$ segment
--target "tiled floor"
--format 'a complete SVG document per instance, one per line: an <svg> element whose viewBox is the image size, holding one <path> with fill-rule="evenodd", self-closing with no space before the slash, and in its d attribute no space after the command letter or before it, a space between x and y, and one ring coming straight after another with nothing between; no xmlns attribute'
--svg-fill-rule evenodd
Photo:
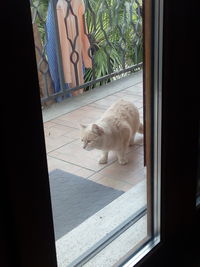
<svg viewBox="0 0 200 267"><path fill-rule="evenodd" d="M104 165L98 164L98 159L100 155L100 151L87 151L82 148L79 136L79 123L90 123L98 119L101 115L112 103L121 98L133 101L139 110L141 120L143 120L143 108L142 85L142 81L134 86L125 88L125 89L79 108L75 110L59 116L44 123L46 146L49 171L57 168L91 180L101 184L121 190L126 191L145 178L145 169L143 163L143 136L137 133L135 145L129 148L128 154L129 162L126 166L122 166L117 163L115 153L110 153L108 163Z"/></svg>

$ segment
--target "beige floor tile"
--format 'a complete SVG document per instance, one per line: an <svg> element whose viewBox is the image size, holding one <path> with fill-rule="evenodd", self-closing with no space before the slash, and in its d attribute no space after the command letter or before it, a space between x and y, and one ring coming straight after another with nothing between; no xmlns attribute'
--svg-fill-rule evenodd
<svg viewBox="0 0 200 267"><path fill-rule="evenodd" d="M69 127L57 124L53 125L53 126L46 129L45 130L45 136L50 137L59 137L67 133L70 129Z"/></svg>
<svg viewBox="0 0 200 267"><path fill-rule="evenodd" d="M65 145L72 142L74 139L75 138L71 138L66 136L62 136L56 137L46 136L45 139L46 150L47 152L48 153L61 147L64 145Z"/></svg>
<svg viewBox="0 0 200 267"><path fill-rule="evenodd" d="M145 177L145 170L143 162L143 155L139 153L138 154L140 147L129 153L128 154L129 163L128 164L123 166L118 164L118 162L116 161L98 172L98 174L95 174L88 178L90 179L99 182L99 180L103 178L104 177L108 177L114 179L131 184L133 184L132 185L137 183Z"/></svg>
<svg viewBox="0 0 200 267"><path fill-rule="evenodd" d="M138 82L137 87L139 87L143 89L143 85L144 87L143 82L139 83Z"/></svg>
<svg viewBox="0 0 200 267"><path fill-rule="evenodd" d="M63 135L69 137L76 139L79 139L80 137L80 129L78 129L68 128L68 131Z"/></svg>
<svg viewBox="0 0 200 267"><path fill-rule="evenodd" d="M93 181L98 182L98 180L104 177L104 175L98 172L95 173L89 177L88 178L88 179Z"/></svg>
<svg viewBox="0 0 200 267"><path fill-rule="evenodd" d="M119 92L114 94L115 96L119 98L123 98L126 94L126 92L122 91Z"/></svg>
<svg viewBox="0 0 200 267"><path fill-rule="evenodd" d="M69 163L63 161L52 157L48 155L47 157L48 167L49 172L55 169L60 169L64 171L73 172L78 169L79 171L80 167L79 166L73 165Z"/></svg>
<svg viewBox="0 0 200 267"><path fill-rule="evenodd" d="M45 132L46 136L51 137L49 136L54 137L65 136L70 138L73 139L71 140L80 138L80 129L70 127L65 125L59 124L55 124L54 126L45 130Z"/></svg>
<svg viewBox="0 0 200 267"><path fill-rule="evenodd" d="M133 184L131 185L135 185L141 181L146 178L146 168L144 167L140 167L142 168L138 168L138 170L134 172L130 175L125 176L123 180L128 183Z"/></svg>
<svg viewBox="0 0 200 267"><path fill-rule="evenodd" d="M138 99L136 100L135 96L131 94L132 95L128 95L128 94L124 96L123 99L127 101L129 101L133 103L134 103L134 105L138 108L140 108L144 105L142 105L140 100Z"/></svg>
<svg viewBox="0 0 200 267"><path fill-rule="evenodd" d="M72 127L79 128L80 123L86 124L91 123L95 121L100 117L103 112L102 113L98 111L89 112L85 110L79 110L80 114L79 112L80 115L74 115L68 114L65 116L64 116L57 118L62 121L69 127L71 122Z"/></svg>
<svg viewBox="0 0 200 267"><path fill-rule="evenodd" d="M124 91L128 91L134 94L134 95L138 95L142 97L143 95L143 88L140 86L135 86L133 87L128 88Z"/></svg>
<svg viewBox="0 0 200 267"><path fill-rule="evenodd" d="M86 114L90 117L91 116L93 116L93 114L98 115L96 116L101 116L102 112L103 113L102 109L94 107L88 105L86 106L85 106L79 109L81 110L85 110L84 111L88 113Z"/></svg>
<svg viewBox="0 0 200 267"><path fill-rule="evenodd" d="M101 109L90 106L87 106L82 109L79 110L84 110L85 114L84 118L83 118L79 121L82 123L92 123L99 119L105 111Z"/></svg>
<svg viewBox="0 0 200 267"><path fill-rule="evenodd" d="M83 117L88 113L79 109L76 110L60 116L59 115L59 119L62 120L72 120L70 119L74 120L78 120Z"/></svg>
<svg viewBox="0 0 200 267"><path fill-rule="evenodd" d="M66 114L59 117L58 118L59 120L70 121L75 121L79 122L81 119L81 121L85 119L86 118L90 118L95 119L99 117L102 112L101 110L93 108L92 110L88 110L85 108L81 108L79 109Z"/></svg>
<svg viewBox="0 0 200 267"><path fill-rule="evenodd" d="M51 121L48 121L43 124L45 130L46 129L47 129L51 127L57 125Z"/></svg>
<svg viewBox="0 0 200 267"><path fill-rule="evenodd" d="M73 172L73 174L74 174L81 177L88 178L94 174L94 171L89 170L84 168L80 168Z"/></svg>
<svg viewBox="0 0 200 267"><path fill-rule="evenodd" d="M59 169L73 174L76 175L86 178L92 175L93 173L95 173L90 170L82 168L79 166L74 165L63 161L52 157L50 156L48 156L47 159L48 164L48 168L49 172L55 169Z"/></svg>
<svg viewBox="0 0 200 267"><path fill-rule="evenodd" d="M105 106L96 102L94 102L92 103L87 106L92 107L93 107L98 109L104 111L109 107L107 106Z"/></svg>
<svg viewBox="0 0 200 267"><path fill-rule="evenodd" d="M78 120L72 121L68 120L60 119L60 117L58 118L51 120L57 124L63 125L66 126L77 129L79 129L79 126L80 124Z"/></svg>
<svg viewBox="0 0 200 267"><path fill-rule="evenodd" d="M127 191L132 188L132 185L125 182L123 182L119 180L108 177L103 177L99 179L98 179L97 183L102 184L104 185L118 190Z"/></svg>
<svg viewBox="0 0 200 267"><path fill-rule="evenodd" d="M59 124L54 123L49 127L44 129L45 135L45 140L47 153L60 147L71 142L76 139L78 139L80 135L80 131L77 129L69 127Z"/></svg>
<svg viewBox="0 0 200 267"><path fill-rule="evenodd" d="M95 107L99 108L97 107L102 107L107 109L109 107L119 99L119 97L114 95L113 95L106 97L100 100L93 102L95 103L93 103L89 105Z"/></svg>

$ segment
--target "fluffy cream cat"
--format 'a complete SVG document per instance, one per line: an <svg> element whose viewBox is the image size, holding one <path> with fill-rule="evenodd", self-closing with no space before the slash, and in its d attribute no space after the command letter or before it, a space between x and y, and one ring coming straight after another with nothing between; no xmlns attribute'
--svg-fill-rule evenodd
<svg viewBox="0 0 200 267"><path fill-rule="evenodd" d="M94 123L87 125L81 125L81 140L83 143L83 148L87 150L97 149L102 151L102 155L99 161L100 164L104 164L107 163L109 151L116 151L119 164L123 165L128 162L126 155L127 150L129 145L133 145L136 132L143 133L143 126L140 122L138 110L134 104L128 101L121 99L115 103L108 109L104 113L99 120Z"/></svg>

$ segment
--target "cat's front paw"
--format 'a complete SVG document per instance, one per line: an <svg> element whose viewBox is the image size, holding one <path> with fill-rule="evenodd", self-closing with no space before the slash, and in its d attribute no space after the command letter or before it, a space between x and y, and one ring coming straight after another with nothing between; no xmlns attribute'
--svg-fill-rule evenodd
<svg viewBox="0 0 200 267"><path fill-rule="evenodd" d="M118 161L120 165L126 165L128 163L128 159L126 158L121 158L123 159L119 159Z"/></svg>
<svg viewBox="0 0 200 267"><path fill-rule="evenodd" d="M99 159L99 164L106 164L107 162L107 158L102 157L102 158Z"/></svg>

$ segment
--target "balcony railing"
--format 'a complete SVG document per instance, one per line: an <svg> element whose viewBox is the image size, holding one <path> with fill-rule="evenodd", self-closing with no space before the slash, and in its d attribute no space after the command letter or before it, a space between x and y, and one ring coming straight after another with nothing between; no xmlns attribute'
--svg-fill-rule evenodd
<svg viewBox="0 0 200 267"><path fill-rule="evenodd" d="M143 50L142 43L142 0L84 0L30 0L35 46L36 57L38 69L38 75L41 99L41 103L49 103L53 100L60 101L64 98L79 94L86 90L105 84L130 73L140 70L142 67Z"/></svg>

